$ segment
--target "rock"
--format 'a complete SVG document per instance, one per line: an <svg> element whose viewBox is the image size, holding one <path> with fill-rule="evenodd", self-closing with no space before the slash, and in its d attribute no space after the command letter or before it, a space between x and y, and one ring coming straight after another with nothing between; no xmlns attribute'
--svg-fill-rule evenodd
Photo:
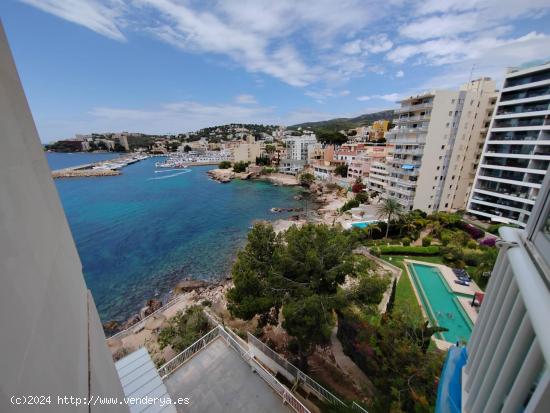
<svg viewBox="0 0 550 413"><path fill-rule="evenodd" d="M210 285L210 283L206 281L202 280L186 280L179 282L174 288L174 292L177 294L193 291L200 288L204 288Z"/></svg>
<svg viewBox="0 0 550 413"><path fill-rule="evenodd" d="M139 314L135 314L129 319L125 322L122 329L124 330L127 329L141 320L141 318Z"/></svg>
<svg viewBox="0 0 550 413"><path fill-rule="evenodd" d="M116 333L120 328L120 327L117 321L113 320L112 320L103 324L103 328L105 333L109 335L112 334Z"/></svg>
<svg viewBox="0 0 550 413"><path fill-rule="evenodd" d="M156 311L162 307L162 301L155 299L152 299L148 300L147 304L150 308L151 309L151 313Z"/></svg>

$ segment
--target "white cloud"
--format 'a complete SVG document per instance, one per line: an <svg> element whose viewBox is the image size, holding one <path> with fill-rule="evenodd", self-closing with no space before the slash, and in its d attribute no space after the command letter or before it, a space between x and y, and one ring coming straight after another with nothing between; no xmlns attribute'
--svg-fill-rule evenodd
<svg viewBox="0 0 550 413"><path fill-rule="evenodd" d="M22 2L35 7L45 12L50 13L61 18L77 24L81 25L102 35L120 41L125 41L126 39L120 29L122 23L120 19L125 9L124 3L120 0L108 0L101 2L97 0L19 0Z"/></svg>
<svg viewBox="0 0 550 413"><path fill-rule="evenodd" d="M404 72L403 70L399 70L397 71L395 76L398 78L400 78L404 77Z"/></svg>
<svg viewBox="0 0 550 413"><path fill-rule="evenodd" d="M235 97L235 102L241 104L256 104L257 102L254 96L249 94L243 94Z"/></svg>
<svg viewBox="0 0 550 413"><path fill-rule="evenodd" d="M389 94L381 94L360 96L356 98L359 101L367 101L373 99L377 99L386 101L391 103L395 103L400 100L403 99L403 94L397 93L391 93Z"/></svg>

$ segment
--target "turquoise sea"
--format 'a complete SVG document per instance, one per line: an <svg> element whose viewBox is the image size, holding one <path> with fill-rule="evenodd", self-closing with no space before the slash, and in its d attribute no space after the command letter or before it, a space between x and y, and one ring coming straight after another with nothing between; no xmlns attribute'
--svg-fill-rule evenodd
<svg viewBox="0 0 550 413"><path fill-rule="evenodd" d="M121 176L94 178L73 178L55 180L80 256L87 285L91 289L102 321L115 320L124 321L143 306L146 300L155 296L165 298L170 289L180 280L188 277L209 280L217 279L228 274L237 251L244 244L248 230L255 220L263 219L274 220L290 214L274 214L269 211L273 207L300 207L302 202L293 200L299 189L278 186L256 181L235 181L223 185L209 179L206 173L212 166L193 167L186 170L155 171L155 157L124 168ZM48 153L47 157L52 169L90 162L89 158L101 155Z"/></svg>

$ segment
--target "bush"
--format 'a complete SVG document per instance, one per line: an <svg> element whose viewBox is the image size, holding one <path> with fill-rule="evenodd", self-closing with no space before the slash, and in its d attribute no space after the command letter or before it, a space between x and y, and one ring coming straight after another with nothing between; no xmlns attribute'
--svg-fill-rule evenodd
<svg viewBox="0 0 550 413"><path fill-rule="evenodd" d="M403 237L405 238L402 238L401 243L402 241L403 246L410 246L411 242L411 239L407 237Z"/></svg>
<svg viewBox="0 0 550 413"><path fill-rule="evenodd" d="M465 224L464 223L463 228L474 240L482 238L484 235L484 231L470 224Z"/></svg>
<svg viewBox="0 0 550 413"><path fill-rule="evenodd" d="M355 182L352 186L351 188L354 193L358 194L363 192L365 188L365 186L363 183L359 182ZM368 195L367 198L368 200Z"/></svg>
<svg viewBox="0 0 550 413"><path fill-rule="evenodd" d="M301 186L305 187L309 187L315 180L315 178L313 174L307 172L303 172L299 177L299 182Z"/></svg>
<svg viewBox="0 0 550 413"><path fill-rule="evenodd" d="M341 207L340 212L345 212L353 208L359 207L360 203L357 199L353 199L348 201Z"/></svg>
<svg viewBox="0 0 550 413"><path fill-rule="evenodd" d="M490 237L488 237L483 239L479 242L480 244L481 245L487 247L494 247L496 243L496 238Z"/></svg>
<svg viewBox="0 0 550 413"><path fill-rule="evenodd" d="M365 192L358 192L357 194L356 192L355 199L357 200L361 203L367 203L369 199L369 197L367 193Z"/></svg>
<svg viewBox="0 0 550 413"><path fill-rule="evenodd" d="M231 166L231 162L229 161L223 161L219 163L218 168L221 169L229 169Z"/></svg>
<svg viewBox="0 0 550 413"><path fill-rule="evenodd" d="M478 243L474 240L469 240L467 244L467 248L472 249L476 249L478 247Z"/></svg>
<svg viewBox="0 0 550 413"><path fill-rule="evenodd" d="M275 168L269 167L263 167L261 171L261 174L264 175L268 175L273 173L276 172Z"/></svg>
<svg viewBox="0 0 550 413"><path fill-rule="evenodd" d="M240 161L233 164L233 171L237 173L240 173L245 172L249 164L248 162Z"/></svg>
<svg viewBox="0 0 550 413"><path fill-rule="evenodd" d="M348 169L347 165L343 164L340 164L342 165L338 165L334 170L334 174L336 175L340 175L342 177L347 177Z"/></svg>
<svg viewBox="0 0 550 413"><path fill-rule="evenodd" d="M488 232L495 235L499 235L498 231L500 227L501 227L505 224L493 224L488 227L487 232Z"/></svg>
<svg viewBox="0 0 550 413"><path fill-rule="evenodd" d="M381 253L381 248L379 246L375 246L370 249L371 254L375 256L376 257L380 257Z"/></svg>
<svg viewBox="0 0 550 413"><path fill-rule="evenodd" d="M432 237L428 236L426 236L426 237L422 239L422 246L425 247L429 247L431 245L432 241Z"/></svg>
<svg viewBox="0 0 550 413"><path fill-rule="evenodd" d="M392 255L390 254L399 255L437 255L440 250L438 246L419 247L409 246L380 246L379 249L381 254L385 254Z"/></svg>

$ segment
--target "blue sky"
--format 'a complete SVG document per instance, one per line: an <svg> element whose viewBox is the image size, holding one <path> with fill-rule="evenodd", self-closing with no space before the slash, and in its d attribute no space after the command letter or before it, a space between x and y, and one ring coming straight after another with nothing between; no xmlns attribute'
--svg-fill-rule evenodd
<svg viewBox="0 0 550 413"><path fill-rule="evenodd" d="M550 2L546 0L423 0L362 0L277 0L204 1L181 0L8 0L0 2L0 13L41 138L45 142L82 133L126 130L153 133L171 133L195 130L202 127L233 122L253 122L287 124L360 114L395 107L399 98L434 88L453 88L468 80L473 66L473 77L488 76L500 80L506 67L550 58Z"/></svg>

